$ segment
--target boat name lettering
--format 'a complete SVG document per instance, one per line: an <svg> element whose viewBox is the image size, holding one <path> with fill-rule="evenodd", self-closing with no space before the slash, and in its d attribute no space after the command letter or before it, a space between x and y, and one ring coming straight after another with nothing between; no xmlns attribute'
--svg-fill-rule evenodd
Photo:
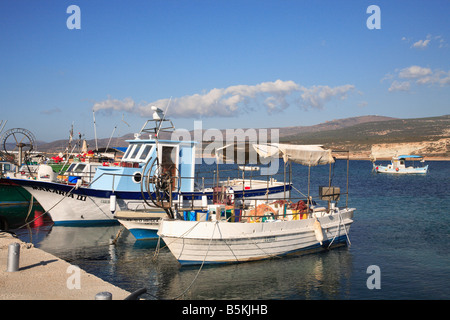
<svg viewBox="0 0 450 320"><path fill-rule="evenodd" d="M32 185L32 189L35 190L43 191L53 193L64 196L76 199L77 200L86 201L86 199L87 197L83 195L75 195L62 190L52 189L47 187L33 186Z"/></svg>
<svg viewBox="0 0 450 320"><path fill-rule="evenodd" d="M267 237L269 238L264 238L263 242L270 243L270 242L274 242L276 241L276 237Z"/></svg>

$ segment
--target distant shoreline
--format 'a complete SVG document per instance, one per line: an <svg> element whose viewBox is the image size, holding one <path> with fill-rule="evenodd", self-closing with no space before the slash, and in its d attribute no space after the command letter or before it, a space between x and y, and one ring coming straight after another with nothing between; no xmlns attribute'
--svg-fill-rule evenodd
<svg viewBox="0 0 450 320"><path fill-rule="evenodd" d="M450 161L450 157L446 157L438 156L435 157L431 156L425 156L424 159L426 161ZM349 160L351 160L372 161L371 157L366 156L354 155L349 154ZM391 157L384 157L380 158L378 158L374 161L389 161L393 158ZM207 156L196 156L196 159L210 159L215 157ZM339 160L344 160L348 158L345 156L339 156L335 158Z"/></svg>

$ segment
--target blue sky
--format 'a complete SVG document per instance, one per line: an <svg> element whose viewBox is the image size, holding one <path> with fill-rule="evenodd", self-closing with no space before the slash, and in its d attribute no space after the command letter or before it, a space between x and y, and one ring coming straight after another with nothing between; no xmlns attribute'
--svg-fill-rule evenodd
<svg viewBox="0 0 450 320"><path fill-rule="evenodd" d="M0 92L1 120L9 120L5 129L21 127L32 131L38 140L49 141L67 138L71 124L88 138L94 138L93 113L95 109L98 137L108 138L116 125L115 136L138 131L150 114L151 104L166 108L171 97L168 113L178 128L192 129L194 120L202 120L203 128L247 128L311 125L335 119L372 114L403 118L425 117L449 114L450 98L450 4L449 0L413 1L302 1L298 0L182 1L109 1L61 0L45 1L1 0L0 6ZM381 29L368 29L366 22L371 15L365 11L371 4L380 7ZM80 7L80 29L67 29L67 19L71 21L72 11L66 12L70 4Z"/></svg>

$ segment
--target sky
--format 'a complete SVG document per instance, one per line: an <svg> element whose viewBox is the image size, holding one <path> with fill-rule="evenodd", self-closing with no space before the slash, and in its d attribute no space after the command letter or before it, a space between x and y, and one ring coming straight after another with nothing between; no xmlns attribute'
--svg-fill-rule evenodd
<svg viewBox="0 0 450 320"><path fill-rule="evenodd" d="M151 105L164 109L177 128L194 129L194 121L201 121L202 128L267 128L291 126L307 126L343 118L367 115L377 115L401 118L431 117L450 114L450 0L414 1L312 0L197 0L176 1L168 0L125 1L111 0L41 0L37 1L1 0L0 5L0 120L8 120L5 129L24 128L33 132L37 140L48 142L68 138L71 125L87 139L115 137L138 131L146 120L151 118Z"/></svg>

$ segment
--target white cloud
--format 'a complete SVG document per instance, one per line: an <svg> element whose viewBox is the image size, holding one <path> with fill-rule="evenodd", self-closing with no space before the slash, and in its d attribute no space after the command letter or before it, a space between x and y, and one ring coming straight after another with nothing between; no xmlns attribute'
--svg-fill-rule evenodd
<svg viewBox="0 0 450 320"><path fill-rule="evenodd" d="M172 117L188 118L207 117L233 117L245 112L254 110L263 105L267 113L279 112L293 104L305 108L323 108L326 103L332 99L337 98L343 100L355 87L349 84L335 87L323 86L314 86L307 88L299 85L292 81L277 80L272 82L265 82L255 85L237 85L226 88L215 88L205 93L191 95L170 99L162 99L149 103L136 104L130 97L120 100L108 98L107 100L95 103L93 107L94 111L102 110L107 111L125 111L138 114L146 117L152 115L151 105L164 109L168 108L168 114Z"/></svg>
<svg viewBox="0 0 450 320"><path fill-rule="evenodd" d="M409 91L410 89L410 82L406 81L404 82L400 82L396 80L394 80L391 85L389 89L388 90L389 92L398 91Z"/></svg>
<svg viewBox="0 0 450 320"><path fill-rule="evenodd" d="M450 85L450 71L445 71L438 69L432 70L429 68L422 67L415 65L399 70L396 70L395 74L388 73L382 80L392 80L391 85L388 90L389 92L400 91L410 91L412 83L414 83L417 85L436 85L443 86Z"/></svg>
<svg viewBox="0 0 450 320"><path fill-rule="evenodd" d="M441 35L433 36L430 34L428 34L425 39L420 39L414 42L411 46L411 48L418 49L425 49L432 46L432 44L437 43L439 48L449 47L445 40ZM403 38L401 40L407 43L409 43L415 40L412 40L412 38L401 37Z"/></svg>
<svg viewBox="0 0 450 320"><path fill-rule="evenodd" d="M419 40L412 45L412 47L420 49L425 49L428 45L430 43L430 39L426 39L428 40Z"/></svg>
<svg viewBox="0 0 450 320"><path fill-rule="evenodd" d="M411 79L420 78L431 74L432 72L430 68L425 68L418 66L414 65L407 68L402 69L398 74L398 78Z"/></svg>
<svg viewBox="0 0 450 320"><path fill-rule="evenodd" d="M336 97L342 100L346 99L348 93L354 90L355 86L353 85L345 85L337 87L331 88L328 86L313 86L310 88L301 87L302 92L301 97L303 100L303 106L308 107L319 108L323 108L324 104L331 99Z"/></svg>
<svg viewBox="0 0 450 320"><path fill-rule="evenodd" d="M95 103L93 107L93 111L105 110L126 111L131 111L135 106L135 102L130 98L126 98L123 100L111 99L109 96L108 99L100 102Z"/></svg>

